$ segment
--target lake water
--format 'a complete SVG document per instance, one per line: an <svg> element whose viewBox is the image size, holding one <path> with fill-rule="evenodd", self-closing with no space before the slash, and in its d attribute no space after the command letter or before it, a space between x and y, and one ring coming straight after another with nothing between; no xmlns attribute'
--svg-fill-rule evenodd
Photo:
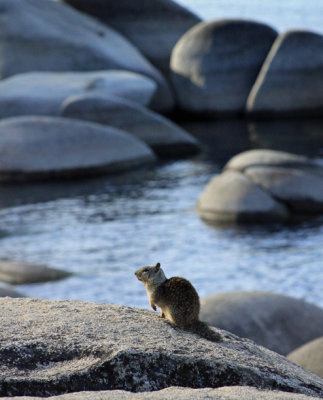
<svg viewBox="0 0 323 400"><path fill-rule="evenodd" d="M18 286L17 289L29 296L53 299L76 299L148 307L143 285L135 279L133 273L139 267L160 262L168 276L181 275L191 280L201 296L234 290L269 290L305 299L323 307L323 217L318 217L306 222L288 226L278 225L267 227L212 227L201 221L194 212L196 200L211 177L219 172L224 163L234 154L252 148L265 147L305 154L323 160L323 127L321 121L289 122L281 121L271 124L249 124L236 121L222 121L215 123L203 121L184 124L187 129L198 136L205 148L204 155L194 159L165 163L147 171L139 171L112 178L58 183L2 186L0 201L0 257L44 264L74 272L74 276L63 281L40 284ZM229 1L181 0L205 18L244 17L267 22L281 30L294 27L322 30L323 2L319 0L297 1Z"/></svg>

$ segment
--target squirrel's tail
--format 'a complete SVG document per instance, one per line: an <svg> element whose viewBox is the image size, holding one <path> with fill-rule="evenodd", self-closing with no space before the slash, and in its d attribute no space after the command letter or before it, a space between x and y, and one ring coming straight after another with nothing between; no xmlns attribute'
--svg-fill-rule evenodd
<svg viewBox="0 0 323 400"><path fill-rule="evenodd" d="M189 327L189 331L190 331L197 334L206 339L214 342L218 342L222 340L222 338L220 334L211 329L209 325L206 323L202 321L196 321L194 324Z"/></svg>

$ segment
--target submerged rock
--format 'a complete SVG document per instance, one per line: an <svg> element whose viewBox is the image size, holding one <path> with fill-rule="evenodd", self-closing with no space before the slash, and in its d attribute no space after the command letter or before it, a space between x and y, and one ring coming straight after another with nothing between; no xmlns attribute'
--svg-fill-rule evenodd
<svg viewBox="0 0 323 400"><path fill-rule="evenodd" d="M166 118L145 108L128 101L114 97L93 95L82 95L69 98L62 104L61 111L62 116L72 118L86 120L118 128L132 134L150 146L159 157L169 158L192 155L198 153L199 149L197 140L187 132Z"/></svg>
<svg viewBox="0 0 323 400"><path fill-rule="evenodd" d="M305 31L292 30L284 33L278 37L266 59L257 79L250 93L247 103L247 110L252 113L269 114L286 114L299 116L301 114L307 115L314 114L322 115L323 109L323 36L316 33Z"/></svg>
<svg viewBox="0 0 323 400"><path fill-rule="evenodd" d="M296 349L287 356L287 358L303 368L315 374L321 378L323 378L323 335L315 340L313 340ZM312 322L315 323L315 320Z"/></svg>
<svg viewBox="0 0 323 400"><path fill-rule="evenodd" d="M183 386L197 388L227 386L252 386L259 389L279 390L315 396L323 395L323 381L279 355L259 346L248 340L239 338L225 331L221 332L224 341L217 343L211 342L189 332L174 328L151 311L119 306L72 301L52 301L32 299L17 299L1 298L0 303L0 339L2 344L0 350L0 396L28 395L37 396L47 396L87 390L110 390L119 389L138 392L157 390L172 386Z"/></svg>
<svg viewBox="0 0 323 400"><path fill-rule="evenodd" d="M111 71L81 72L33 72L21 74L0 81L0 118L6 118L21 115L46 115L59 116L61 103L67 98L74 95L89 94L96 94L102 97L106 95L111 96L116 96L130 100L140 105L147 106L149 105L156 91L156 83L149 78L138 74L126 71L109 70Z"/></svg>
<svg viewBox="0 0 323 400"><path fill-rule="evenodd" d="M1 0L0 21L1 30L0 34L1 54L0 77L3 78L24 72L37 71L91 71L113 69L133 71L148 76L158 83L158 92L155 99L155 106L165 110L173 107L173 99L167 83L158 70L154 68L134 46L116 31L111 28L63 3L53 1L35 0Z"/></svg>
<svg viewBox="0 0 323 400"><path fill-rule="evenodd" d="M34 117L30 116L5 119L0 122L0 181L23 181L33 179L67 178L78 176L82 177L93 174L122 171L149 163L155 162L155 158L148 146L131 135L111 127L106 127L94 123L63 118L47 117Z"/></svg>
<svg viewBox="0 0 323 400"><path fill-rule="evenodd" d="M21 262L11 261L0 261L0 280L12 284L21 284L41 282L52 281L62 279L67 277L71 275L69 272L54 268L51 268L44 265L34 264Z"/></svg>
<svg viewBox="0 0 323 400"><path fill-rule="evenodd" d="M117 1L113 0L91 0L90 2L85 0L65 0L63 1L83 12L90 14L120 32L139 49L142 54L167 76L169 75L169 62L172 49L180 37L190 28L201 21L201 19L182 6L170 0L121 0Z"/></svg>
<svg viewBox="0 0 323 400"><path fill-rule="evenodd" d="M179 400L313 400L318 398L316 397L293 393L289 393L275 390L262 390L251 387L241 386L234 386L230 387L223 387L215 389L209 388L199 389L195 389L179 387L172 387L161 390L150 392L133 393L119 390L102 391L94 392L88 392L88 391L66 394L60 396L46 397L5 397L2 399L23 400L39 400L43 399L62 400L151 400L170 400L174 399Z"/></svg>
<svg viewBox="0 0 323 400"><path fill-rule="evenodd" d="M24 297L24 295L18 292L8 285L0 285L0 297L10 297L15 298Z"/></svg>
<svg viewBox="0 0 323 400"><path fill-rule="evenodd" d="M182 110L204 113L238 113L244 110L249 93L265 58L277 35L276 31L266 25L255 22L243 20L217 20L206 22L202 22L191 29L179 40L172 52L171 61L172 78L177 99Z"/></svg>
<svg viewBox="0 0 323 400"><path fill-rule="evenodd" d="M287 354L296 348L319 336L323 335L323 309L299 299L279 294L267 292L257 291L247 292L239 291L237 292L221 293L206 297L201 300L201 319L212 325L229 331L239 336L248 338L253 340L258 344L268 348L283 355Z"/></svg>

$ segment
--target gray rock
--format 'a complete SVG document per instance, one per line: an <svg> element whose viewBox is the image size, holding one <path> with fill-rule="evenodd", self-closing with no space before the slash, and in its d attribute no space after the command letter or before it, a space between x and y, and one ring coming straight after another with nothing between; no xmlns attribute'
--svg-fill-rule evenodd
<svg viewBox="0 0 323 400"><path fill-rule="evenodd" d="M8 261L0 261L0 280L12 284L20 284L42 282L57 280L65 278L72 275L66 271L58 269L47 267L48 266L22 262Z"/></svg>
<svg viewBox="0 0 323 400"><path fill-rule="evenodd" d="M155 106L165 110L173 107L173 99L168 86L161 74L149 63L135 47L117 32L87 15L81 13L65 4L53 1L35 0L1 0L0 22L1 30L0 34L1 56L0 77L2 78L19 73L33 71L87 71L113 69L117 69L133 71L150 77L158 83L159 89L155 99Z"/></svg>
<svg viewBox="0 0 323 400"><path fill-rule="evenodd" d="M315 340L310 341L312 342L307 343L299 348L288 354L287 358L303 368L315 374L321 378L323 378L323 335Z"/></svg>
<svg viewBox="0 0 323 400"><path fill-rule="evenodd" d="M244 172L247 168L264 166L277 167L292 168L311 169L309 170L320 168L319 165L304 156L294 154L286 152L273 150L263 149L259 149L255 150L251 150L243 152L235 156L225 165L224 170L232 170L242 172Z"/></svg>
<svg viewBox="0 0 323 400"><path fill-rule="evenodd" d="M62 104L61 111L61 115L66 117L91 121L119 128L132 134L146 143L155 151L158 156L168 158L191 155L198 153L198 142L191 135L175 124L166 118L143 107L136 105L135 103L113 97L93 95L82 95L69 98Z"/></svg>
<svg viewBox="0 0 323 400"><path fill-rule="evenodd" d="M146 106L150 104L156 90L156 83L149 78L138 74L127 71L111 71L83 72L35 72L20 74L14 76L0 81L0 118L5 118L20 115L49 115L58 116L61 103L68 97L73 95L90 94L111 95L116 96L130 100L138 104Z"/></svg>
<svg viewBox="0 0 323 400"><path fill-rule="evenodd" d="M3 286L4 285L0 285L0 297L10 297L15 298L24 297L24 295L18 292L11 287L7 285Z"/></svg>
<svg viewBox="0 0 323 400"><path fill-rule="evenodd" d="M247 110L252 113L273 114L291 114L295 115L306 114L313 114L317 113L322 116L323 106L323 36L312 32L293 30L295 31L288 31L278 37L267 57L256 81L250 93L247 103Z"/></svg>
<svg viewBox="0 0 323 400"><path fill-rule="evenodd" d="M34 117L30 116L5 119L0 122L0 181L22 180L79 176L83 176L105 172L116 172L153 162L155 158L151 150L142 142L132 136L114 128L108 127L93 123L53 117Z"/></svg>
<svg viewBox="0 0 323 400"><path fill-rule="evenodd" d="M323 395L323 381L319 378L290 362L284 357L256 345L252 342L222 331L223 342L217 343L211 342L189 332L174 328L151 311L119 306L72 301L51 301L32 299L19 299L1 298L0 303L0 338L1 342L0 357L0 396L28 395L37 396L49 396L73 391L122 389L135 392L157 390L172 386L187 386L197 388L227 386L252 386L260 389L279 390L318 397Z"/></svg>
<svg viewBox="0 0 323 400"><path fill-rule="evenodd" d="M259 167L253 167L245 169L245 175L249 177L252 181L266 190L275 198L283 202L296 213L319 213L323 212L323 167L321 176L299 169L295 169L276 167L261 166Z"/></svg>
<svg viewBox="0 0 323 400"><path fill-rule="evenodd" d="M310 396L273 390L274 391L255 389L257 388L242 386L234 386L232 387L223 387L215 389L210 388L196 389L177 387L170 387L159 391L149 392L134 393L118 390L91 392L81 392L66 394L61 396L45 397L29 397L25 396L19 397L3 397L3 399L20 400L39 400L43 399L62 400L138 400L140 399L155 400L241 400L313 400L318 398Z"/></svg>
<svg viewBox="0 0 323 400"><path fill-rule="evenodd" d="M277 35L276 31L266 25L250 21L238 20L218 20L209 22L203 22L190 29L177 43L172 52L171 59L172 78L177 99L182 109L189 111L205 113L238 113L244 110L249 93L265 58Z"/></svg>
<svg viewBox="0 0 323 400"><path fill-rule="evenodd" d="M229 331L242 337L246 337L253 340L258 344L284 355L305 343L323 334L323 310L316 306L308 303L302 300L274 293L258 291L248 292L239 291L226 293L217 294L201 299L201 319L212 325Z"/></svg>
<svg viewBox="0 0 323 400"><path fill-rule="evenodd" d="M84 0L63 0L68 4L83 12L90 14L120 32L131 42L159 69L167 76L169 75L169 63L171 51L176 43L185 32L193 26L201 21L201 19L185 8L170 0L139 0L135 1L129 0L91 0L91 2Z"/></svg>
<svg viewBox="0 0 323 400"><path fill-rule="evenodd" d="M264 190L253 182L243 174L235 171L228 171L214 177L208 184L199 198L196 205L196 211L199 216L207 221L216 223L249 222L261 222L284 221L289 217L289 213L283 204L279 203Z"/></svg>

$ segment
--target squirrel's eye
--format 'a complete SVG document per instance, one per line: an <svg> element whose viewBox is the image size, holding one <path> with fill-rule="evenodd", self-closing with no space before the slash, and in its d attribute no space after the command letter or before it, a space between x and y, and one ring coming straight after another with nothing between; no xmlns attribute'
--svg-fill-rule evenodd
<svg viewBox="0 0 323 400"><path fill-rule="evenodd" d="M149 271L147 267L145 270L144 268L144 272L148 272Z"/></svg>

